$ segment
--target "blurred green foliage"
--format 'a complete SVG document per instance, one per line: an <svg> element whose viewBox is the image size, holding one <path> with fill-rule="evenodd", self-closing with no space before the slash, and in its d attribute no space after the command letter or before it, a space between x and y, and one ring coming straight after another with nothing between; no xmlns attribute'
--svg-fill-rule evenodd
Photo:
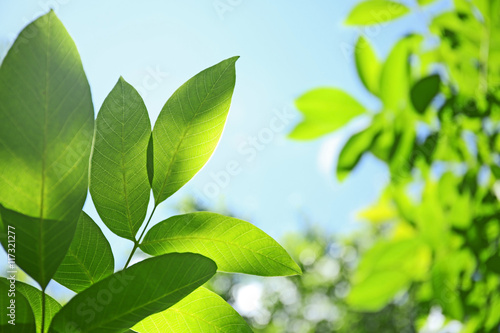
<svg viewBox="0 0 500 333"><path fill-rule="evenodd" d="M455 320L462 323L462 332L498 332L500 328L500 209L499 205L500 185L500 0L455 0L452 8L431 18L427 35L407 35L396 43L385 60L380 60L366 39L361 36L356 45L354 55L359 78L367 90L380 101L380 109L363 112L363 116L370 119L368 126L349 138L338 157L337 176L341 181L357 166L365 154L372 154L386 164L390 172L390 180L379 201L362 213L361 217L387 230L361 257L351 279L352 287L347 297L347 303L352 310L378 312L403 294L410 298L419 316L415 320L415 327L421 327L431 309L440 308L446 320ZM305 118L290 135L296 139L312 139L332 131L319 130L315 122L321 122L321 129L343 127L360 112L360 104L346 93L336 89L329 90L351 102L340 105L324 94L325 87L308 92L297 100L297 106ZM373 25L413 13L390 1L363 1L355 7L345 23L352 25ZM316 117L310 105L320 105L323 115ZM302 99L315 95L319 100L308 100L308 106L304 108ZM417 10L421 10L434 1L420 1ZM336 119L330 125L327 119Z"/></svg>

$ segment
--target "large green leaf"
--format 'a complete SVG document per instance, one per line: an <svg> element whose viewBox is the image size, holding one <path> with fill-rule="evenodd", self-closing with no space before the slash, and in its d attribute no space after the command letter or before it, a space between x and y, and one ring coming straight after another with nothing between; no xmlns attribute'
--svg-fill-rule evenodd
<svg viewBox="0 0 500 333"><path fill-rule="evenodd" d="M96 223L84 212L82 212L79 219L77 229L67 254L54 276L54 280L76 292L80 292L95 283L114 273L114 259L110 244Z"/></svg>
<svg viewBox="0 0 500 333"><path fill-rule="evenodd" d="M301 274L301 270L284 249L274 240L262 231L248 222L214 213L206 212L198 212L174 216L159 223L149 230L140 246L141 250L152 255L157 255L172 252L193 252L202 254L214 260L220 271L245 273L263 276L280 276Z"/></svg>
<svg viewBox="0 0 500 333"><path fill-rule="evenodd" d="M369 0L367 1L362 1L353 8L345 22L348 25L369 25L378 24L393 20L406 14L409 12L409 8L400 3L386 0Z"/></svg>
<svg viewBox="0 0 500 333"><path fill-rule="evenodd" d="M37 331L34 314L27 299L19 292L17 292L15 283L13 286L4 278L0 278L0 302L1 315L0 318L0 331L3 333L32 333Z"/></svg>
<svg viewBox="0 0 500 333"><path fill-rule="evenodd" d="M56 315L53 319L49 332L57 332L64 333L69 331L86 332L123 332L150 315L163 311L175 304L207 281L215 274L217 267L213 261L198 254L186 253L175 253L147 259L112 275L98 282L72 298Z"/></svg>
<svg viewBox="0 0 500 333"><path fill-rule="evenodd" d="M244 319L228 304L219 296L203 287L202 286L181 301L165 311L152 315L133 327L132 330L141 333L167 333L190 332L196 331L206 333L218 333L222 332L241 333L252 333L251 329Z"/></svg>
<svg viewBox="0 0 500 333"><path fill-rule="evenodd" d="M239 57L233 57L222 62L201 72L182 85L168 100L161 111L155 124L153 132L154 174L152 186L156 204L160 203L178 190L198 172L208 160L215 149L222 132L229 109L235 83L235 63Z"/></svg>
<svg viewBox="0 0 500 333"><path fill-rule="evenodd" d="M424 78L415 83L411 90L410 94L412 103L416 111L421 114L424 113L427 108L439 92L440 84L441 80L439 74L435 74Z"/></svg>
<svg viewBox="0 0 500 333"><path fill-rule="evenodd" d="M365 87L373 94L377 95L379 90L380 74L382 66L375 52L368 41L362 36L358 40L355 49L355 59L357 71L360 78Z"/></svg>
<svg viewBox="0 0 500 333"><path fill-rule="evenodd" d="M121 77L103 103L96 120L96 135L91 166L91 173L90 192L97 211L105 224L116 234L127 239L134 240L136 234L144 220L148 207L150 192L147 167L147 150L151 132L151 125L146 107L139 93Z"/></svg>
<svg viewBox="0 0 500 333"><path fill-rule="evenodd" d="M290 138L302 140L314 139L338 129L343 126L355 117L360 115L366 112L365 108L350 95L341 90L333 88L319 88L308 92L297 99L295 103L297 108L302 112L305 118L301 123L299 123L289 135Z"/></svg>
<svg viewBox="0 0 500 333"><path fill-rule="evenodd" d="M0 68L0 187L0 202L3 206L26 216L22 227L32 239L23 245L29 247L35 245L40 246L32 251L38 251L41 257L46 257L46 252L54 252L49 261L56 266L61 262L68 247L87 194L89 158L94 127L94 116L90 90L75 44L52 10L26 27L20 34L7 54ZM51 234L49 239L43 236L48 234L46 228L54 223L45 220L61 221L65 225ZM46 274L43 281L36 278L43 287L51 276ZM48 241L58 243L57 251L48 245ZM22 261L19 253L18 262Z"/></svg>
<svg viewBox="0 0 500 333"><path fill-rule="evenodd" d="M30 217L5 208L0 205L0 229L1 231L0 240L4 248L7 250L9 246L7 235L9 231L15 232L15 258L16 264L35 280L44 288L56 272L59 265L63 260L67 251L70 246L74 233L73 224L65 221L59 221Z"/></svg>
<svg viewBox="0 0 500 333"><path fill-rule="evenodd" d="M37 329L37 332L41 332L42 308L42 292L38 289L28 284L24 283L20 281L16 281L15 284L16 291L22 294L26 299L31 307L32 311L33 311ZM54 315L61 309L61 305L54 299L50 295L45 295L45 332L47 332L50 323ZM4 278L0 278L0 280L8 285L8 281Z"/></svg>

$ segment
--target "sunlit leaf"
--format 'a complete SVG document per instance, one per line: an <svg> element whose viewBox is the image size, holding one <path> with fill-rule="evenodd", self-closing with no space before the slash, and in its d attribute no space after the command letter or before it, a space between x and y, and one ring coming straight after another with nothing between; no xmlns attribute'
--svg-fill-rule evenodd
<svg viewBox="0 0 500 333"><path fill-rule="evenodd" d="M382 66L376 54L369 43L365 38L361 36L358 40L355 49L355 58L357 71L360 78L365 87L372 93L376 95L378 94L380 81L380 73Z"/></svg>
<svg viewBox="0 0 500 333"><path fill-rule="evenodd" d="M201 287L170 308L162 312L152 315L133 327L132 330L141 333L166 333L191 332L195 329L200 332L207 333L229 332L240 333L251 333L252 331L244 319L228 304L221 297L205 288Z"/></svg>
<svg viewBox="0 0 500 333"><path fill-rule="evenodd" d="M68 247L87 194L89 159L93 134L94 116L90 90L76 46L55 13L51 11L27 26L20 34L7 54L0 68L0 157L0 204L27 217L22 226L30 240L25 240L24 247L41 246L32 250L43 256L54 251L46 242L60 243L50 261L55 267L61 262ZM40 237L48 234L45 226L54 224L46 220L57 221L65 225L45 238ZM33 277L44 287L52 275L41 272ZM24 270L33 272L33 269L21 266ZM46 269L39 261L38 269ZM18 253L18 263L24 261ZM36 258L24 258L25 263Z"/></svg>
<svg viewBox="0 0 500 333"><path fill-rule="evenodd" d="M416 111L421 114L425 112L429 105L439 92L440 84L441 81L439 75L435 74L424 78L415 83L411 90L410 94L412 103Z"/></svg>
<svg viewBox="0 0 500 333"><path fill-rule="evenodd" d="M15 232L15 263L42 286L46 286L55 273L59 265L63 260L70 245L74 234L73 224L65 221L59 221L44 219L30 217L5 208L0 205L0 229L1 231L0 240L4 248L7 250L9 245L7 235L9 231Z"/></svg>
<svg viewBox="0 0 500 333"><path fill-rule="evenodd" d="M409 36L402 39L394 46L384 64L380 76L380 96L385 108L393 111L397 111L406 108L409 99L410 83L410 68L409 57L420 39L420 36Z"/></svg>
<svg viewBox="0 0 500 333"><path fill-rule="evenodd" d="M242 273L266 276L280 276L301 274L301 270L284 249L275 241L265 233L248 222L214 213L204 212L199 212L174 216L154 226L146 235L140 247L145 252L152 255L157 255L172 252L190 252L199 253L214 260L221 271Z"/></svg>
<svg viewBox="0 0 500 333"><path fill-rule="evenodd" d="M128 239L133 240L145 217L149 202L150 190L147 167L147 152L148 144L151 134L151 125L146 107L138 92L121 77L103 103L96 120L96 135L91 166L91 173L90 192L97 211L103 221L115 234Z"/></svg>
<svg viewBox="0 0 500 333"><path fill-rule="evenodd" d="M221 135L229 109L235 84L235 63L239 57L234 57L223 61L218 64L199 73L182 85L168 100L161 111L155 124L153 132L154 175L152 186L156 204L160 203L178 190L194 176L206 163L215 149Z"/></svg>
<svg viewBox="0 0 500 333"><path fill-rule="evenodd" d="M370 25L379 24L384 22L391 21L408 13L409 9L403 4L386 0L370 0L359 2L350 13L345 22L348 25Z"/></svg>
<svg viewBox="0 0 500 333"><path fill-rule="evenodd" d="M437 0L417 0L418 4L424 6L422 5L427 5L432 3L436 1Z"/></svg>
<svg viewBox="0 0 500 333"><path fill-rule="evenodd" d="M368 152L378 134L374 132L370 127L357 133L350 137L342 149L338 158L336 170L337 177L340 181L344 180L353 169L357 165L364 153Z"/></svg>
<svg viewBox="0 0 500 333"><path fill-rule="evenodd" d="M34 314L27 299L23 295L22 293L16 292L16 286L11 284L4 278L0 278L0 302L0 306L2 313L0 317L0 329L2 333L32 333L37 331Z"/></svg>
<svg viewBox="0 0 500 333"><path fill-rule="evenodd" d="M394 298L397 293L409 286L412 281L417 281L423 278L428 271L430 263L430 252L426 245L417 239L404 239L391 242L380 242L366 252L363 256L355 273L353 280L353 287L347 299L348 302L354 309L362 311L378 311Z"/></svg>
<svg viewBox="0 0 500 333"><path fill-rule="evenodd" d="M338 129L346 124L352 119L366 112L365 108L351 96L340 89L328 88L319 88L308 92L297 99L295 103L297 108L304 114L304 120L296 126L288 136L293 139L304 140L314 139Z"/></svg>
<svg viewBox="0 0 500 333"><path fill-rule="evenodd" d="M54 276L54 280L76 292L80 292L95 283L110 275L114 272L114 260L112 251L110 245L101 230L93 220L84 212L82 212L79 219L77 229L67 254Z"/></svg>
<svg viewBox="0 0 500 333"><path fill-rule="evenodd" d="M123 332L148 316L167 309L198 288L215 274L217 267L213 261L198 254L186 253L182 254L174 253L147 259L112 275L98 282L72 298L53 318L50 331L63 333L76 331L84 333L91 332Z"/></svg>
<svg viewBox="0 0 500 333"><path fill-rule="evenodd" d="M15 287L16 291L22 294L26 299L31 307L32 311L33 311L37 329L37 332L41 332L42 310L42 291L28 284L24 283L20 281L15 281ZM50 323L54 315L61 309L61 305L49 295L45 295L45 332L47 332ZM0 280L8 285L11 284L4 278L0 278Z"/></svg>

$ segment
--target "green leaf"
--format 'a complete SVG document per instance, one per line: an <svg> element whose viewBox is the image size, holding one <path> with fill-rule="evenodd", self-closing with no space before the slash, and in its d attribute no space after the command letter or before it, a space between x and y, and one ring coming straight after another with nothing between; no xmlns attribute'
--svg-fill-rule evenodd
<svg viewBox="0 0 500 333"><path fill-rule="evenodd" d="M181 301L165 311L152 315L133 327L132 330L141 333L166 333L191 332L194 330L205 333L231 332L238 333L252 333L251 329L244 319L228 304L219 296L203 287L200 287Z"/></svg>
<svg viewBox="0 0 500 333"><path fill-rule="evenodd" d="M28 284L24 283L20 281L16 281L15 284L16 291L20 293L25 297L29 304L34 314L36 325L36 331L41 332L42 309L42 292L38 289ZM47 332L50 323L54 315L61 309L61 305L54 299L50 295L45 295L45 332ZM7 285L9 285L8 280L4 278L0 278L0 280Z"/></svg>
<svg viewBox="0 0 500 333"><path fill-rule="evenodd" d="M96 135L91 166L91 173L90 192L97 211L103 221L115 234L134 241L136 234L144 220L148 207L150 192L147 165L147 153L148 145L151 134L151 125L146 107L139 93L121 77L103 103L96 120Z"/></svg>
<svg viewBox="0 0 500 333"><path fill-rule="evenodd" d="M343 181L353 169L357 165L364 153L369 151L373 144L376 140L377 135L371 127L368 128L357 133L350 137L342 149L339 155L337 163L337 167L336 171L338 180Z"/></svg>
<svg viewBox="0 0 500 333"><path fill-rule="evenodd" d="M293 139L306 140L314 139L338 129L346 124L352 119L366 112L365 108L352 97L348 94L341 90L332 88L318 88L304 94L295 101L296 106L304 115L305 119L295 127L293 131L288 136Z"/></svg>
<svg viewBox="0 0 500 333"><path fill-rule="evenodd" d="M410 94L412 103L415 109L418 113L423 114L433 100L439 92L440 84L441 80L439 74L435 74L424 78L415 83L411 90Z"/></svg>
<svg viewBox="0 0 500 333"><path fill-rule="evenodd" d="M20 34L7 54L0 68L0 156L0 204L25 216L23 228L31 239L22 246L29 247L37 243L38 248L31 249L42 254L55 251L46 242L61 243L57 246L58 254L50 258L50 265L57 266L62 260L69 245L87 194L89 160L94 128L94 116L90 90L75 44L55 14L51 11L26 27ZM54 224L45 220L59 221L62 226L48 238L41 238L47 234L46 226ZM43 273L37 280L44 287L51 276ZM18 254L18 263L25 262L36 258L23 258ZM25 270L34 270L21 267Z"/></svg>
<svg viewBox="0 0 500 333"><path fill-rule="evenodd" d="M378 24L396 19L408 13L409 11L408 7L400 3L384 0L370 0L366 1L363 1L356 5L349 15L345 22L348 25L369 25Z"/></svg>
<svg viewBox="0 0 500 333"><path fill-rule="evenodd" d="M112 275L98 282L72 298L56 315L53 319L49 332L58 332L62 333L75 331L83 333L92 332L104 332L108 333L125 331L148 316L171 307L211 278L216 272L217 267L213 261L198 254L186 253L174 253L147 259Z"/></svg>
<svg viewBox="0 0 500 333"><path fill-rule="evenodd" d="M141 250L152 255L157 255L172 252L190 252L199 253L212 259L217 263L219 270L229 272L236 272L264 276L280 276L301 274L301 270L280 245L265 233L248 222L214 213L206 212L197 212L188 214L174 216L157 224L149 230L140 246Z"/></svg>
<svg viewBox="0 0 500 333"><path fill-rule="evenodd" d="M358 40L355 49L355 59L357 71L361 80L364 85L369 91L375 95L378 95L380 78L380 74L382 66L375 52L369 43L365 38L361 36Z"/></svg>
<svg viewBox="0 0 500 333"><path fill-rule="evenodd" d="M215 149L221 135L229 109L235 84L235 63L239 57L234 57L226 60L197 74L178 89L165 104L158 117L153 130L154 174L152 186L156 205L168 198L192 178L206 163Z"/></svg>
<svg viewBox="0 0 500 333"><path fill-rule="evenodd" d="M0 241L7 252L9 248L8 232L15 232L15 260L17 265L24 271L39 283L42 288L46 286L55 273L59 265L63 260L67 251L70 246L74 233L73 224L65 221L58 221L46 219L35 218L27 216L5 208L0 205L0 228L1 232Z"/></svg>
<svg viewBox="0 0 500 333"><path fill-rule="evenodd" d="M74 291L78 293L95 283L114 273L114 259L111 247L98 225L84 212L82 212L79 219L77 229L67 254L54 276L54 280Z"/></svg>
<svg viewBox="0 0 500 333"><path fill-rule="evenodd" d="M32 333L37 331L34 314L27 299L23 295L22 293L16 291L16 285L12 286L10 284L5 278L0 278L1 283L0 284L0 306L1 310L0 323L0 330L4 333Z"/></svg>
<svg viewBox="0 0 500 333"><path fill-rule="evenodd" d="M421 5L421 6L430 4L436 1L437 0L417 0L418 4Z"/></svg>
<svg viewBox="0 0 500 333"><path fill-rule="evenodd" d="M27 26L20 34L6 56L0 68L0 144L0 158L2 162L0 168L0 202L7 208L29 216L45 219L74 221L75 225L86 197L88 177L88 162L93 134L93 109L89 86L75 45L65 28L52 11Z"/></svg>
<svg viewBox="0 0 500 333"><path fill-rule="evenodd" d="M380 96L383 102L385 108L394 112L406 108L409 100L410 82L410 66L409 59L410 55L420 40L420 36L411 35L402 39L393 47L382 69L380 80Z"/></svg>
<svg viewBox="0 0 500 333"><path fill-rule="evenodd" d="M424 243L417 239L406 239L389 242L381 241L371 248L363 255L353 278L353 285L350 293L347 299L348 304L354 309L360 311L378 311L394 298L397 293L406 288L413 280L417 281L423 279L426 275L429 268L431 257L431 253Z"/></svg>
<svg viewBox="0 0 500 333"><path fill-rule="evenodd" d="M148 179L151 187L152 187L154 174L154 166L153 147L153 135L152 132L148 143L147 154L147 165Z"/></svg>

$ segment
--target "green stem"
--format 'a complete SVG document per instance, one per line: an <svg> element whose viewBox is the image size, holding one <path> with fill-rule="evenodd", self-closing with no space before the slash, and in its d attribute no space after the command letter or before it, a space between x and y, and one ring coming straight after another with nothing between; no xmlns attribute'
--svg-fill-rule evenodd
<svg viewBox="0 0 500 333"><path fill-rule="evenodd" d="M139 246L143 236L152 218L157 207L157 205L156 203L152 211L144 228L141 234L138 239L134 242L134 246L131 252L123 269L126 269L128 266L135 252Z"/></svg>
<svg viewBox="0 0 500 333"><path fill-rule="evenodd" d="M42 310L41 327L41 333L44 333L45 331L45 294L46 296L45 291L46 287L45 286L42 290L41 303L42 301Z"/></svg>

